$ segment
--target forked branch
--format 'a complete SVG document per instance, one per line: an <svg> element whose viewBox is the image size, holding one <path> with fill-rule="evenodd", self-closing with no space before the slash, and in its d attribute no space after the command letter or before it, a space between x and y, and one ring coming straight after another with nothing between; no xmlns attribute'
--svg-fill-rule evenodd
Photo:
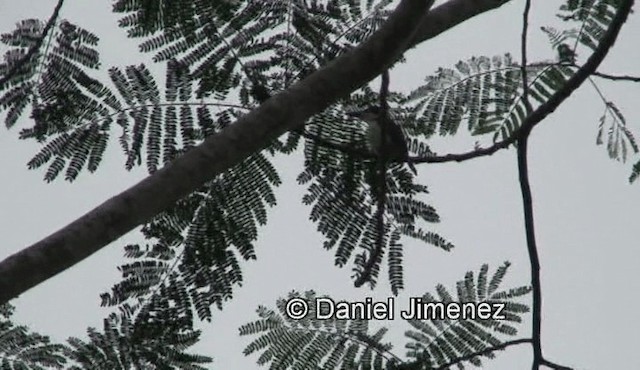
<svg viewBox="0 0 640 370"><path fill-rule="evenodd" d="M462 153L454 154L448 154L440 156L421 157L411 158L416 163L435 163L460 162L471 159L491 155L502 149L506 148L513 144L551 113L592 75L594 74L606 56L618 37L621 28L627 19L629 13L634 1L632 0L625 0L620 5L610 26L602 38L598 46L589 58L563 86L544 103L539 106L527 117L519 128L514 131L513 135L486 148L482 148Z"/></svg>

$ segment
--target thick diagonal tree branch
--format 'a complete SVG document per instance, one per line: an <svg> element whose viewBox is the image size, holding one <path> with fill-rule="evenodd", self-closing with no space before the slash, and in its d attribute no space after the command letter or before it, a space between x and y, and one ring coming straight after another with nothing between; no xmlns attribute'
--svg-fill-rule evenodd
<svg viewBox="0 0 640 370"><path fill-rule="evenodd" d="M255 110L244 116L219 134L211 136L201 144L144 180L112 198L46 238L9 257L0 263L0 304L16 297L23 292L74 265L166 209L198 187L263 148L280 135L302 125L308 118L377 76L397 60L404 50L437 35L467 19L500 6L507 1L483 0L452 0L428 12L432 1L418 0L403 0L382 28L355 49L337 58L326 66L268 100Z"/></svg>
<svg viewBox="0 0 640 370"><path fill-rule="evenodd" d="M429 13L428 17L423 20L413 37L410 44L413 47L422 42L438 35L475 16L497 8L509 2L511 0L451 0L432 9Z"/></svg>
<svg viewBox="0 0 640 370"><path fill-rule="evenodd" d="M151 218L217 175L237 164L252 154L261 150L272 141L286 132L301 125L312 115L321 111L337 100L374 78L400 57L407 47L418 25L428 12L434 0L403 0L381 28L355 49L337 58L326 66L282 92L269 99L258 108L242 117L222 132L209 138L165 167L46 238L4 260L0 265L0 304L6 302L32 287L72 266Z"/></svg>

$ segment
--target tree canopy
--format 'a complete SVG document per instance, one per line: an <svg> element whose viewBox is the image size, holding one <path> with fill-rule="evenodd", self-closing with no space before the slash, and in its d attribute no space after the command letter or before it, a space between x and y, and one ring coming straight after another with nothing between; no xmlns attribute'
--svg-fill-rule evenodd
<svg viewBox="0 0 640 370"><path fill-rule="evenodd" d="M393 72L431 39L468 20L498 9L510 1L399 1L309 1L277 0L245 1L113 1L113 12L121 15L118 26L139 43L139 52L151 56L152 63L103 66L98 35L86 24L61 18L64 0L59 0L49 20L24 19L0 38L6 50L0 69L0 108L7 128L20 127L19 138L37 142L40 149L27 164L30 169L43 169L46 183L62 179L72 182L99 170L108 148L119 144L127 171L144 166L149 176L51 235L0 262L0 301L4 303L76 264L140 225L144 242L124 245L126 262L119 267L122 279L100 295L103 306L114 308L101 329L89 328L88 339L70 338L66 344L51 344L49 339L11 322L12 305L3 305L1 363L8 368L131 369L204 369L212 358L187 351L199 340L198 322L214 319L213 306L223 310L244 280L245 262L257 258L256 243L273 207L277 207L276 188L282 184L282 170L274 163L282 156L303 154L304 167L295 180L306 189L302 201L336 266L351 269L353 286L377 288L383 271L395 296L405 289L405 243L410 239L450 252L455 244L433 228L441 220L424 179L413 175L404 163L386 161L367 152L363 127L345 112L376 104L406 132L411 155L419 170L429 164L470 161L508 148L516 151L527 251L531 269L530 286L503 286L512 263L470 269L455 285L443 284L420 294L423 303L465 303L501 305L504 318L408 320L406 359L382 341L387 329L372 329L368 319L318 319L314 307L302 320L290 317L288 302L314 302L327 295L310 290L294 291L271 307L258 307L258 318L240 327L240 335L255 337L243 352L274 369L441 369L483 364L508 347L527 343L533 350L533 368L569 369L542 356L542 286L527 155L530 133L586 81L598 88L596 78L639 82L638 77L613 75L598 71L631 13L632 0L566 0L559 5L557 25L542 27L555 58L538 60L526 50L531 1L525 1L519 55L497 50L495 55L466 57L454 65L418 76L424 81L407 92L393 90ZM624 162L635 156L629 169L629 183L640 175L639 148L620 108L601 94L603 111L595 142L605 145L609 158ZM466 140L467 151L453 152L438 148L438 142L448 137ZM531 313L531 335L521 335L521 322ZM153 72L157 65L164 69L164 77Z"/></svg>

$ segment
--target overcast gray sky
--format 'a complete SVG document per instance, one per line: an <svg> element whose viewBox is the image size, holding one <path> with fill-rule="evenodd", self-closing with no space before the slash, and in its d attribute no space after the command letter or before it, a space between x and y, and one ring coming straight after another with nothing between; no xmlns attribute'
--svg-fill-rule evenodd
<svg viewBox="0 0 640 370"><path fill-rule="evenodd" d="M543 317L543 349L546 358L579 369L640 369L640 358L636 355L638 344L640 285L636 272L640 254L636 232L640 201L640 184L628 185L630 166L609 160L605 148L595 146L597 124L604 107L594 90L587 84L533 131L530 142L530 169L538 243L542 267ZM438 282L452 289L468 270L477 271L483 263L489 263L493 272L505 259L513 262L504 287L529 284L529 272L514 149L466 163L419 165L420 180L431 188L430 202L435 205L444 221L435 229L458 246L450 253L405 239L405 290L399 301L431 291ZM277 190L278 206L269 212L269 224L261 229L257 247L258 262L243 263L245 282L222 312L215 312L212 324L202 324L203 338L194 350L214 357L213 369L254 369L257 356L245 358L241 352L253 337L239 338L237 326L256 319L255 310L260 303L274 308L275 300L290 291L312 289L339 299L358 300L368 296L383 300L391 294L384 274L376 291L352 288L350 265L344 269L333 267L333 253L322 250L322 240L307 216L310 210L299 202L304 191L294 180L302 165L301 155L275 159L285 183ZM0 260L39 240L146 176L143 168L128 172L123 169L124 159L118 147L112 145L99 171L94 176L84 172L75 183L43 183L43 170L28 171L25 165L39 146L16 139L19 129L29 124L26 117L14 129L0 134L0 167L3 171L0 186ZM13 302L17 307L16 321L62 342L69 336L85 337L86 326L102 327L101 320L110 311L99 307L99 295L120 279L116 268L122 261L122 245L142 239L135 230L75 267L32 289ZM452 66L456 61L476 55L494 55L509 52L519 59L520 24L523 1L514 1L498 10L475 18L407 54L408 63L391 72L391 88L408 92L439 66ZM126 39L106 1L67 0L60 15L100 35L103 66L132 64L150 59L137 53L136 42ZM640 75L638 39L640 35L640 17L633 13L600 71L612 73ZM633 132L640 135L640 84L598 81L604 93L623 111ZM529 60L553 57L539 26L557 23L553 16L561 1L532 2ZM32 0L14 1L0 0L0 32L9 32L18 20L32 17L49 18L56 1ZM484 364L486 369L503 370L530 368L531 348L525 345L511 348ZM405 356L403 332L409 325L399 321L377 323L392 327L388 339L395 344L396 353ZM442 153L462 149L456 142L438 147ZM528 318L519 337L530 336Z"/></svg>

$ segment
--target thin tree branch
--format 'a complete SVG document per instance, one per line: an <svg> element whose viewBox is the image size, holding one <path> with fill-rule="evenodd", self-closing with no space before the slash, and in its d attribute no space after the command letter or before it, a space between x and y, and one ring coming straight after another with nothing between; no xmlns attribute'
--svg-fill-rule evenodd
<svg viewBox="0 0 640 370"><path fill-rule="evenodd" d="M554 363L550 361L543 359L540 364L556 370L574 370L573 368L557 364Z"/></svg>
<svg viewBox="0 0 640 370"><path fill-rule="evenodd" d="M589 76L593 74L604 59L615 42L622 26L625 22L632 6L634 2L633 0L626 0L620 6L609 28L602 38L597 48L588 59L565 84L562 88L555 93L551 98L541 105L527 117L519 128L509 137L496 143L489 147L456 154L449 154L440 156L420 157L410 158L415 163L435 163L460 162L471 159L491 155L502 149L506 148L521 138L526 131L530 130L550 114L579 87Z"/></svg>
<svg viewBox="0 0 640 370"><path fill-rule="evenodd" d="M536 245L531 191L528 175L527 152L528 140L531 129L523 133L521 138L517 142L518 146L517 153L519 177L523 202L524 216L527 246L530 261L533 296L532 301L532 342L533 354L532 369L537 370L542 359L541 334L541 290L539 258ZM527 63L527 43L528 21L531 4L531 0L526 0L523 15L523 22L521 40L521 70L523 94L523 100L525 107L527 116L530 115L533 109L529 100L529 96L526 67Z"/></svg>
<svg viewBox="0 0 640 370"><path fill-rule="evenodd" d="M541 323L542 303L540 269L540 264L535 236L535 232L531 189L529 179L527 157L528 138L531 130L524 132L523 137L518 140L517 157L519 177L523 206L524 219L527 247L530 263L531 270L532 300L532 337L533 357L532 370L538 370L543 358L541 344Z"/></svg>
<svg viewBox="0 0 640 370"><path fill-rule="evenodd" d="M483 350L469 354L470 355L463 356L445 364L441 365L433 370L446 370L453 366L472 359L478 356L487 355L495 351L502 350L508 347L521 344L530 343L533 341L529 338L522 338L524 339L519 339L505 342L495 346L487 348Z"/></svg>
<svg viewBox="0 0 640 370"><path fill-rule="evenodd" d="M531 0L526 0L524 9L523 14L523 22L521 40L521 70L523 93L523 101L525 105L527 115L529 115L533 109L529 100L529 89L527 79L527 43L528 25L528 21L531 4Z"/></svg>
<svg viewBox="0 0 640 370"><path fill-rule="evenodd" d="M610 80L619 81L621 81L640 82L640 77L625 75L614 75L598 72L596 71L592 73L593 75L598 77Z"/></svg>
<svg viewBox="0 0 640 370"><path fill-rule="evenodd" d="M10 68L5 75L0 78L0 91L4 88L5 83L7 83L10 79L14 77L14 74L18 72L33 56L37 52L41 46L50 30L55 23L58 17L63 4L65 0L59 0L51 16L42 31L42 34L38 38L33 46L29 49L27 53Z"/></svg>
<svg viewBox="0 0 640 370"><path fill-rule="evenodd" d="M210 136L200 144L148 177L49 236L0 262L0 304L14 298L28 289L67 269L166 209L198 187L240 162L250 155L263 149L271 142L289 130L302 126L307 119L376 77L396 61L406 49L418 25L427 14L434 0L403 0L381 28L359 46L335 59L324 67L267 100L261 106L240 118L220 133Z"/></svg>

